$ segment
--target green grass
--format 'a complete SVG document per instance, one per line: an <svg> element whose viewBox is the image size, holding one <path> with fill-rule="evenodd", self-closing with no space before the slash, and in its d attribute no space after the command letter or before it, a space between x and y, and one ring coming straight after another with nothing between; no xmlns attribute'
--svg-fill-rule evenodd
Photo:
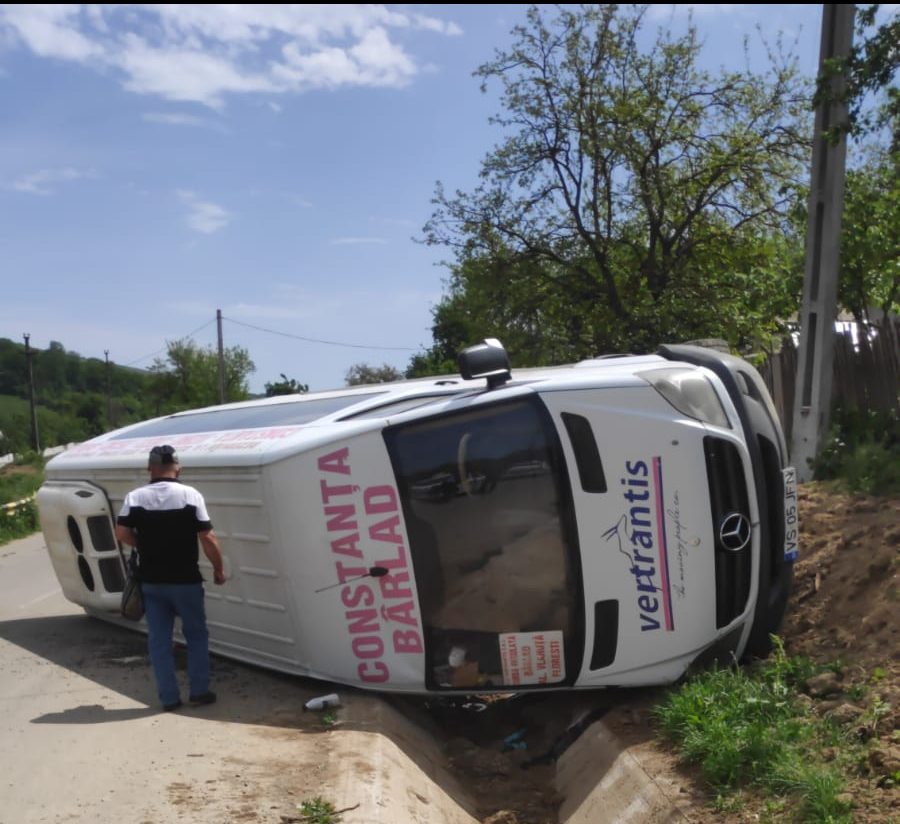
<svg viewBox="0 0 900 824"><path fill-rule="evenodd" d="M0 469L0 504L7 503L29 497L38 489L43 481L43 473L26 473Z"/></svg>
<svg viewBox="0 0 900 824"><path fill-rule="evenodd" d="M28 536L39 529L38 511L34 503L30 502L26 505L17 509L12 514L0 510L0 546L12 540Z"/></svg>
<svg viewBox="0 0 900 824"><path fill-rule="evenodd" d="M715 669L701 674L671 692L655 712L665 736L677 746L686 761L697 764L716 796L717 808L728 808L730 798L739 799L742 788L752 787L762 792L772 810L783 803L796 821L836 824L853 821L847 804L837 800L845 785L842 759L827 764L820 753L828 746L850 752L855 746L829 723L816 717L795 700L804 681L817 671L811 663L802 659L787 659L778 640L772 658L751 669Z"/></svg>
<svg viewBox="0 0 900 824"><path fill-rule="evenodd" d="M0 417L6 414L28 414L30 409L29 401L15 396L0 394Z"/></svg>
<svg viewBox="0 0 900 824"><path fill-rule="evenodd" d="M7 466L0 469L0 504L26 499L35 493L43 481L42 462L37 457L31 463ZM27 536L39 528L37 508L33 501L11 512L0 510L0 545L15 539Z"/></svg>

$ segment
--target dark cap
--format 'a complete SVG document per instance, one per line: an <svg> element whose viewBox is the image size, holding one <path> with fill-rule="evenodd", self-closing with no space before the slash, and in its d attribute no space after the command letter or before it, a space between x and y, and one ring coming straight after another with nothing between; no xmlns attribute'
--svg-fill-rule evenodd
<svg viewBox="0 0 900 824"><path fill-rule="evenodd" d="M174 447L170 445L159 445L152 448L149 454L149 465L155 466L179 463Z"/></svg>

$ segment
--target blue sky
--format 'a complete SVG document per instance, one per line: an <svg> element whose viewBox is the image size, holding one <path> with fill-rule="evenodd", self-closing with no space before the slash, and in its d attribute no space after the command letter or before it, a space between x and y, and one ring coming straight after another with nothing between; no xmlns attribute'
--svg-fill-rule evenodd
<svg viewBox="0 0 900 824"><path fill-rule="evenodd" d="M258 368L249 381L254 392L283 373L320 390L342 385L349 366L360 362L404 368L413 352L430 344L431 309L442 295L445 251L417 243L438 179L450 190L474 186L482 157L500 138L487 119L496 109L496 96L482 93L472 72L508 41L511 27L525 18L525 5L250 6L0 6L0 336L20 341L26 331L39 349L56 340L82 355L143 367L164 353L166 341L192 335L200 346L216 343L215 310L222 309L225 344L245 347ZM709 67L741 65L743 37L749 35L752 57L762 55L757 26L771 39L780 30L795 46L804 73L816 71L821 5L658 5L650 10L651 23L683 25L690 9L706 43L704 58Z"/></svg>

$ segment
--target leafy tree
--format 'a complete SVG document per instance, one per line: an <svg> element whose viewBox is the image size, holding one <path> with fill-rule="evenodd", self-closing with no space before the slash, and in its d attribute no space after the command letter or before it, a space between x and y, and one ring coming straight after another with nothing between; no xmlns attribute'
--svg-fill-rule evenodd
<svg viewBox="0 0 900 824"><path fill-rule="evenodd" d="M895 11L890 18L876 26L879 4L871 4L860 9L856 18L856 40L848 57L829 60L817 80L815 104L834 99L833 78L843 75L844 89L840 99L848 105L847 121L834 128L834 137L845 131L858 137L886 127L890 129L894 150L900 149L900 90L893 82L900 67L900 16ZM876 97L875 106L868 105L872 95Z"/></svg>
<svg viewBox="0 0 900 824"><path fill-rule="evenodd" d="M125 425L160 413L217 401L217 358L210 351L201 351L195 363L176 341L173 352L179 363L160 361L156 372L121 366L95 358L84 358L55 341L45 350L35 350L34 365L38 419L41 441L44 445L77 441L100 434L115 425ZM0 338L0 429L4 436L3 450L20 452L30 446L30 416L28 411L25 348L22 343ZM253 368L245 351L237 350L226 354L226 375L230 400L247 396L246 376ZM188 365L193 376L186 381L188 392L182 392L175 373L184 379ZM190 385L195 382L202 387L195 393Z"/></svg>
<svg viewBox="0 0 900 824"><path fill-rule="evenodd" d="M345 381L348 386L384 383L400 380L404 376L397 369L385 363L378 367L363 363L352 365L345 376Z"/></svg>
<svg viewBox="0 0 900 824"><path fill-rule="evenodd" d="M214 405L218 403L218 352L212 347L202 348L189 338L167 342L167 359L157 358L150 369L152 376L150 390L158 414L185 409ZM246 349L236 346L226 348L224 353L225 401L230 402L244 400L249 397L248 377L256 369Z"/></svg>
<svg viewBox="0 0 900 824"><path fill-rule="evenodd" d="M867 162L847 172L842 226L839 301L860 324L881 318L869 318L869 310L876 307L883 313L900 310L900 247L900 155L878 147L869 147Z"/></svg>
<svg viewBox="0 0 900 824"><path fill-rule="evenodd" d="M473 191L448 194L439 183L434 198L435 210L424 229L426 243L448 245L457 255L449 294L435 312L435 327L465 333L471 343L487 334L533 342L527 358L535 362L607 351L645 351L662 340L718 336L737 346L773 333L799 302L801 242L788 219L808 157L809 97L796 72L795 60L774 54L766 73L722 71L714 75L697 67L700 44L693 26L682 37L660 30L653 47L642 52L637 43L646 10L606 5L559 10L557 19L549 23L540 8L532 6L511 47L477 70L484 84L497 80L502 86L502 111L491 121L503 129L503 141L483 159L480 185Z"/></svg>
<svg viewBox="0 0 900 824"><path fill-rule="evenodd" d="M0 394L14 395L21 397L27 396L27 385L25 376L26 366L25 350L22 344L3 338L0 342Z"/></svg>
<svg viewBox="0 0 900 824"><path fill-rule="evenodd" d="M39 352L35 358L34 367L35 381L44 391L52 393L60 393L65 391L68 385L67 376L67 354L63 345L56 341L51 341L47 350Z"/></svg>
<svg viewBox="0 0 900 824"><path fill-rule="evenodd" d="M281 381L269 383L265 383L265 396L268 397L293 394L300 394L308 392L309 388L308 384L300 383L293 378L289 379L284 373L280 373Z"/></svg>

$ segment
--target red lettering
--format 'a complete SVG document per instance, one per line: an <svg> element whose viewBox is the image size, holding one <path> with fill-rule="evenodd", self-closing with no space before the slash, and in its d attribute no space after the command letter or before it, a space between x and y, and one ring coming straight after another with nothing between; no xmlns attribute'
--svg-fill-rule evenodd
<svg viewBox="0 0 900 824"><path fill-rule="evenodd" d="M351 608L359 606L361 602L365 606L371 606L374 602L374 594L369 586L360 584L356 587L347 586L341 590L341 600L346 607Z"/></svg>
<svg viewBox="0 0 900 824"><path fill-rule="evenodd" d="M329 485L325 479L320 479L320 486L322 501L325 504L329 503L331 498L335 496L351 495L358 488L351 484Z"/></svg>
<svg viewBox="0 0 900 824"><path fill-rule="evenodd" d="M532 652L531 648L526 646L523 649L522 653L524 674L529 677L533 675L533 669Z"/></svg>
<svg viewBox="0 0 900 824"><path fill-rule="evenodd" d="M364 503L366 514L374 514L394 511L398 510L397 496L393 487L386 485L367 488L364 493Z"/></svg>
<svg viewBox="0 0 900 824"><path fill-rule="evenodd" d="M390 673L387 666L381 661L360 663L358 667L358 673L361 680L368 683L382 683L387 681ZM370 672L370 668L374 670L374 672Z"/></svg>
<svg viewBox="0 0 900 824"><path fill-rule="evenodd" d="M422 638L419 633L414 630L405 631L401 630L395 630L393 634L393 639L394 651L397 653L423 653L423 648Z"/></svg>
<svg viewBox="0 0 900 824"><path fill-rule="evenodd" d="M399 516L395 515L387 519L379 522L369 528L369 536L374 541L390 542L399 544L403 544L403 539L399 532L400 521Z"/></svg>
<svg viewBox="0 0 900 824"><path fill-rule="evenodd" d="M346 583L348 578L363 576L367 573L367 569L363 567L345 567L341 561L337 561L335 565L338 576L339 583Z"/></svg>
<svg viewBox="0 0 900 824"><path fill-rule="evenodd" d="M345 447L336 451L323 456L318 459L318 470L324 472L329 472L346 475L351 475L351 470L347 462L349 455L349 448Z"/></svg>
<svg viewBox="0 0 900 824"><path fill-rule="evenodd" d="M342 537L334 540L331 544L332 551L337 554L347 555L355 558L362 559L364 554L359 550L357 546L359 539L359 533L354 533L351 535Z"/></svg>
<svg viewBox="0 0 900 824"><path fill-rule="evenodd" d="M326 506L324 509L326 517L331 519L327 520L327 531L357 531L357 522L353 519L355 514L355 507L351 504L348 505L340 505Z"/></svg>
<svg viewBox="0 0 900 824"><path fill-rule="evenodd" d="M353 651L357 658L363 659L380 658L384 651L384 646L381 638L377 636L367 636L354 638L352 642Z"/></svg>
<svg viewBox="0 0 900 824"><path fill-rule="evenodd" d="M385 605L381 606L381 616L387 622L401 622L409 626L418 627L418 622L415 616L415 605L413 601L409 600L399 604Z"/></svg>
<svg viewBox="0 0 900 824"><path fill-rule="evenodd" d="M545 643L543 634L534 637L534 642L538 669L542 670L546 668L546 662Z"/></svg>
<svg viewBox="0 0 900 824"><path fill-rule="evenodd" d="M379 583L381 594L383 599L403 598L412 598L412 591L409 587L403 585L409 583L409 574L406 572L398 572L398 573L386 575L379 579Z"/></svg>
<svg viewBox="0 0 900 824"><path fill-rule="evenodd" d="M397 552L397 557L394 559L381 559L376 564L390 569L405 568L407 567L405 548L402 544L398 544L396 548Z"/></svg>
<svg viewBox="0 0 900 824"><path fill-rule="evenodd" d="M551 673L555 676L559 676L561 673L561 653L559 641L552 641L550 645L551 669Z"/></svg>
<svg viewBox="0 0 900 824"><path fill-rule="evenodd" d="M378 614L376 609L364 609L349 611L345 614L348 621L348 629L351 634L356 634L368 632L379 632Z"/></svg>

